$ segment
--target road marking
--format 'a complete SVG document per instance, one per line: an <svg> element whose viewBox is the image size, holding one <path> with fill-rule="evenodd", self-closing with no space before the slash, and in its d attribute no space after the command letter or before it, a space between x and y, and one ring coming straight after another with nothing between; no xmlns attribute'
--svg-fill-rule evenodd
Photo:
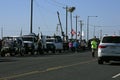
<svg viewBox="0 0 120 80"><path fill-rule="evenodd" d="M91 60L82 62L69 65L61 66L51 67L41 71L38 70L24 73L17 74L6 77L0 78L0 80L7 80L20 77L31 75L39 73L42 73L56 70L69 67L76 66L81 64L85 64L96 61L98 59L93 59Z"/></svg>
<svg viewBox="0 0 120 80"><path fill-rule="evenodd" d="M120 76L120 73L117 74L111 78L116 78Z"/></svg>

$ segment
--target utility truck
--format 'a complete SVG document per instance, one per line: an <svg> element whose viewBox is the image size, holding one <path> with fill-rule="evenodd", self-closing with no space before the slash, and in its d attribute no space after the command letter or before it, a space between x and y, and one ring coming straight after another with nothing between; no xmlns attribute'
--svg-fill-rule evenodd
<svg viewBox="0 0 120 80"><path fill-rule="evenodd" d="M34 52L38 50L38 43L37 45L38 37L37 38L36 34L32 33L31 34L25 35L22 36L23 42L24 42L25 52L27 54L30 52L33 56Z"/></svg>

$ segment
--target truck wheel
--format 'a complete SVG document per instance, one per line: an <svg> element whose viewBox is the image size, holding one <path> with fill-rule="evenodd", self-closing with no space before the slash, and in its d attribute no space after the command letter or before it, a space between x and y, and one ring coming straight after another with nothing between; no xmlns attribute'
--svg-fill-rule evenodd
<svg viewBox="0 0 120 80"><path fill-rule="evenodd" d="M98 64L103 64L103 60L99 59L98 60Z"/></svg>
<svg viewBox="0 0 120 80"><path fill-rule="evenodd" d="M5 53L2 52L1 55L1 57L5 57Z"/></svg>
<svg viewBox="0 0 120 80"><path fill-rule="evenodd" d="M55 50L52 50L53 53L55 53Z"/></svg>
<svg viewBox="0 0 120 80"><path fill-rule="evenodd" d="M10 53L10 56L15 56L16 53Z"/></svg>
<svg viewBox="0 0 120 80"><path fill-rule="evenodd" d="M32 50L31 53L31 55L34 55L34 50Z"/></svg>
<svg viewBox="0 0 120 80"><path fill-rule="evenodd" d="M1 57L5 57L5 51L3 50L2 49L0 53Z"/></svg>
<svg viewBox="0 0 120 80"><path fill-rule="evenodd" d="M20 56L24 56L25 55L25 51L24 50L20 50L19 54L20 52Z"/></svg>
<svg viewBox="0 0 120 80"><path fill-rule="evenodd" d="M28 54L29 53L26 49L25 52L25 54Z"/></svg>
<svg viewBox="0 0 120 80"><path fill-rule="evenodd" d="M59 53L63 52L61 51L63 50L59 50Z"/></svg>
<svg viewBox="0 0 120 80"><path fill-rule="evenodd" d="M39 51L39 55L40 53L41 55L45 53L44 52L42 49Z"/></svg>

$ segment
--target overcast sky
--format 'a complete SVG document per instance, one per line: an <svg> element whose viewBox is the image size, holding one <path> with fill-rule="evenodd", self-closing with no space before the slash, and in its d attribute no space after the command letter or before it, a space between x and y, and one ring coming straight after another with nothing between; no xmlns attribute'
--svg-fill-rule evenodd
<svg viewBox="0 0 120 80"><path fill-rule="evenodd" d="M33 28L33 32L35 32L37 34L39 31L46 35L54 35L52 34L56 33L56 27L59 22L58 19L57 15L57 11L59 11L62 24L64 32L65 31L66 23L66 13L64 8L62 7L66 7L66 4L69 7L73 6L77 8L75 10L73 13L73 29L75 30L76 25L74 16L78 15L79 16L78 21L81 20L84 22L83 29L86 39L86 35L87 17L90 16L99 16L97 17L90 17L89 19L90 37L93 37L93 34L94 26L96 26L95 31L95 35L98 36L99 36L100 32L101 29L102 31L102 33L105 34L113 35L114 34L119 34L120 30L120 0L34 0L34 5ZM0 0L0 27L3 28L3 36L12 36L19 35L22 28L22 30L23 34L27 34L30 33L30 4L31 0ZM71 28L70 21L70 15L68 12L68 34L70 34L70 26ZM80 30L79 21L78 23L78 31ZM40 31L39 29L40 26Z"/></svg>

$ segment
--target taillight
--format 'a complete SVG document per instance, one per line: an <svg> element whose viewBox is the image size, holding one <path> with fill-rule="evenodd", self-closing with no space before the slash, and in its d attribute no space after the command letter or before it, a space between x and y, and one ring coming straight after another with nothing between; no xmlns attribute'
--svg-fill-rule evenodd
<svg viewBox="0 0 120 80"><path fill-rule="evenodd" d="M106 48L108 46L99 45L98 48Z"/></svg>

